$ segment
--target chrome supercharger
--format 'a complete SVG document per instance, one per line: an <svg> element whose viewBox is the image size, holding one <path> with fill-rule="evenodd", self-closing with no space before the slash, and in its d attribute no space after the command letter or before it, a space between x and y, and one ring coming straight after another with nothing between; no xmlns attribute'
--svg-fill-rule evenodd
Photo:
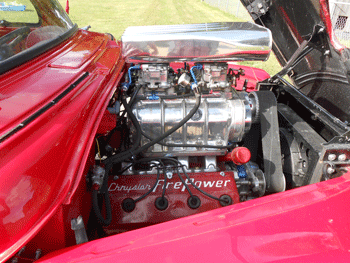
<svg viewBox="0 0 350 263"><path fill-rule="evenodd" d="M216 156L225 154L225 147L233 143L240 142L250 127L257 114L257 103L255 97L244 92L237 92L231 88L226 75L228 67L226 63L204 63L196 73L199 78L197 82L199 87L207 91L201 94L201 102L198 110L185 125L163 140L161 144L157 144L147 149L146 156L162 156L166 155L177 156ZM142 64L139 68L137 83L143 86L142 92L137 102L133 106L133 112L137 119L145 136L141 141L141 145L148 143L151 139L156 138L170 129L185 117L195 105L195 96L174 96L174 83L170 81L172 76L167 76L164 71L170 65L164 64ZM190 85L190 74L183 73L178 80L178 85ZM204 147L208 146L222 146L222 148L216 148ZM188 146L183 147L184 143ZM158 89L154 88L158 85Z"/></svg>
<svg viewBox="0 0 350 263"><path fill-rule="evenodd" d="M181 128L163 140L164 144L178 144L178 147L170 147L157 144L147 150L146 156L162 156L170 153L176 156L203 155L221 155L227 150L223 149L200 147L182 147L181 144L192 144L197 146L206 145L227 146L229 142L240 142L246 131L249 130L251 123L251 109L248 102L239 98L237 94L231 93L216 93L214 94L202 95L201 104L194 116ZM191 98L181 98L169 100L160 98L157 100L140 100L133 108L134 113L137 118L144 133L151 138L156 138L172 127L188 114L195 104L195 99ZM146 138L142 138L142 145L150 140Z"/></svg>

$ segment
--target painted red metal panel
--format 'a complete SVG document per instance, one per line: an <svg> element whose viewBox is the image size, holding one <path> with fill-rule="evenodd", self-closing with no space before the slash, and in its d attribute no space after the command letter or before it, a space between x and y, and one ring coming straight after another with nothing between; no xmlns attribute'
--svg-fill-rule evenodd
<svg viewBox="0 0 350 263"><path fill-rule="evenodd" d="M81 34L85 34L83 41L70 50L70 51L52 62L49 66L55 68L70 68L75 69L79 68L97 52L101 47L104 43L106 37L102 35L92 35L85 31L81 31Z"/></svg>
<svg viewBox="0 0 350 263"><path fill-rule="evenodd" d="M350 173L339 178L281 193L272 195L203 213L129 232L90 242L86 244L55 252L44 257L41 262L179 262L347 262L350 255L350 218L348 214L350 207L348 200L350 193Z"/></svg>
<svg viewBox="0 0 350 263"><path fill-rule="evenodd" d="M97 52L94 48L91 55L79 69L61 69L47 67L58 55L69 51L71 47L84 41L79 32L76 36L48 53L3 75L0 81L2 87L6 87L1 99L0 122L2 126L1 133L6 132L21 123L65 90L87 71L88 75L62 99L26 125L25 129L20 129L0 144L0 199L1 207L0 234L1 238L0 247L0 261L7 259L33 237L55 213L62 204L69 204L82 179L84 167L92 144L97 127L114 89L124 65L120 57L120 48L118 44L109 40L108 36L96 33L88 33L103 40L103 48Z"/></svg>

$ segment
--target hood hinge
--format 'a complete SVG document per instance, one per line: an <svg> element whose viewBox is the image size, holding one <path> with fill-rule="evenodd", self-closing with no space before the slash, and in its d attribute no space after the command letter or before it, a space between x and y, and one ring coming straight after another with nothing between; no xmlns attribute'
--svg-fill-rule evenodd
<svg viewBox="0 0 350 263"><path fill-rule="evenodd" d="M255 20L259 18L267 13L270 7L270 0L255 0L249 5L247 7L248 12L250 13L254 21Z"/></svg>

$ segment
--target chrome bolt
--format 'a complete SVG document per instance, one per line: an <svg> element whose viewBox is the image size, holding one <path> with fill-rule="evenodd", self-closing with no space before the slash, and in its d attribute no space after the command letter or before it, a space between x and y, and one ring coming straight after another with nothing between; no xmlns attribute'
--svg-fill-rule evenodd
<svg viewBox="0 0 350 263"><path fill-rule="evenodd" d="M341 161L345 161L346 159L346 155L345 154L341 154L338 156L338 160Z"/></svg>
<svg viewBox="0 0 350 263"><path fill-rule="evenodd" d="M172 179L173 176L173 172L171 171L166 171L165 174L166 175L168 179Z"/></svg>
<svg viewBox="0 0 350 263"><path fill-rule="evenodd" d="M225 172L220 172L221 177L222 176L225 176Z"/></svg>
<svg viewBox="0 0 350 263"><path fill-rule="evenodd" d="M35 253L35 260L37 260L41 257L42 251L41 249L37 249Z"/></svg>
<svg viewBox="0 0 350 263"><path fill-rule="evenodd" d="M302 167L305 168L307 167L307 162L304 160L302 163Z"/></svg>
<svg viewBox="0 0 350 263"><path fill-rule="evenodd" d="M115 180L118 180L119 178L120 177L116 175L112 178Z"/></svg>
<svg viewBox="0 0 350 263"><path fill-rule="evenodd" d="M328 157L329 162L330 161L334 161L336 158L336 154L329 154Z"/></svg>
<svg viewBox="0 0 350 263"><path fill-rule="evenodd" d="M327 171L328 174L332 174L336 171L335 170L332 166L329 166L326 171Z"/></svg>

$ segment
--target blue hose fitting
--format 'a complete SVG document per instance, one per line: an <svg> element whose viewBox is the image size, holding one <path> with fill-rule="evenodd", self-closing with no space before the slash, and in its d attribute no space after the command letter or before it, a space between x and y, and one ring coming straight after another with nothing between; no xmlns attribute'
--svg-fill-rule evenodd
<svg viewBox="0 0 350 263"><path fill-rule="evenodd" d="M128 72L129 82L124 82L122 85L123 90L126 91L127 91L132 83L131 72L132 70L136 70L141 69L141 66L140 65L137 65L129 67Z"/></svg>
<svg viewBox="0 0 350 263"><path fill-rule="evenodd" d="M200 64L196 64L198 65L193 66L190 70L191 75L196 85L198 84L197 80L194 74L193 69L198 69L200 70L204 67Z"/></svg>
<svg viewBox="0 0 350 263"><path fill-rule="evenodd" d="M245 165L237 165L238 175L239 178L246 178L248 175L244 166Z"/></svg>

